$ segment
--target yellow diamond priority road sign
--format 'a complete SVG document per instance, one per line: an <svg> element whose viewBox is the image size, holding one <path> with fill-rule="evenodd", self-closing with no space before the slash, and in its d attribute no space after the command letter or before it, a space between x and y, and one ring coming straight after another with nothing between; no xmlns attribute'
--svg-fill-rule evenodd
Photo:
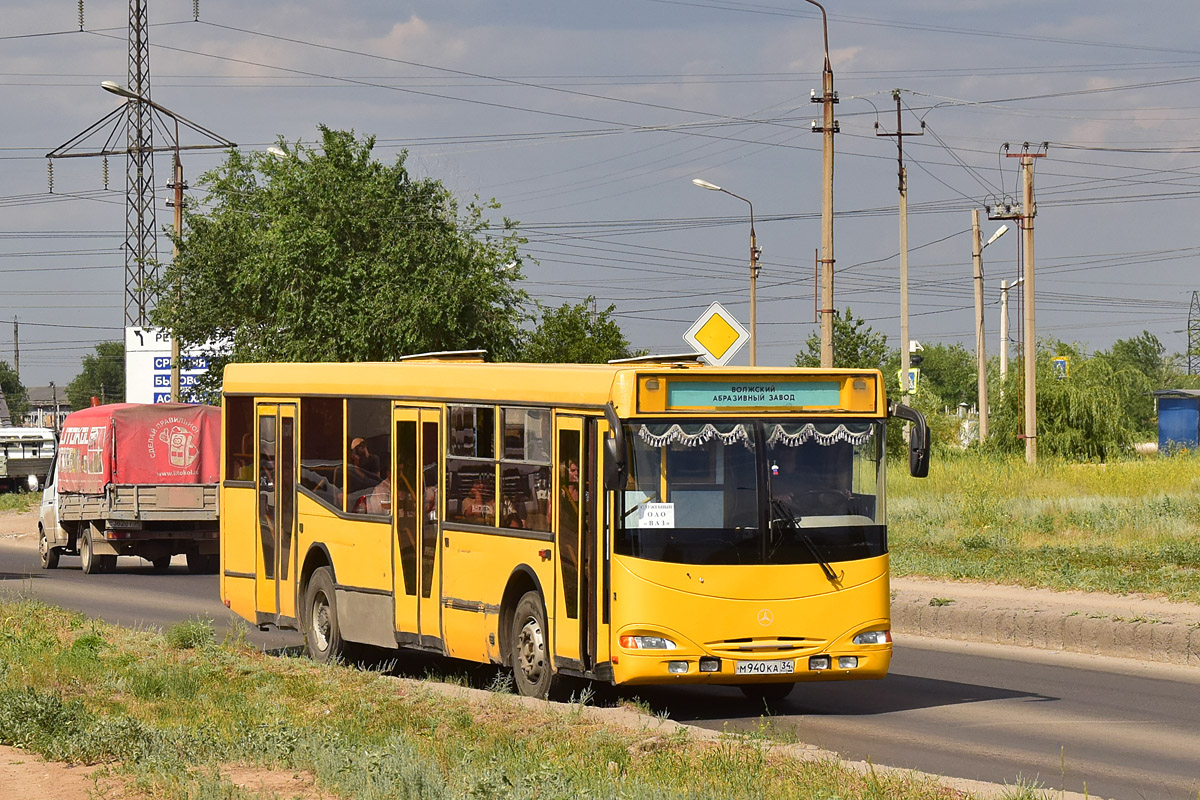
<svg viewBox="0 0 1200 800"><path fill-rule="evenodd" d="M745 345L749 338L749 332L727 311L715 301L697 320L682 338L699 352L706 361L715 366L723 366Z"/></svg>

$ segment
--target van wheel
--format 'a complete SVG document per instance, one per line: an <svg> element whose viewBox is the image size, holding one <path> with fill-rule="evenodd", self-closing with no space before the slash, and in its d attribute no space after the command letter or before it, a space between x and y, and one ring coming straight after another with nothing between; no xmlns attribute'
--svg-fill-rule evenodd
<svg viewBox="0 0 1200 800"><path fill-rule="evenodd" d="M345 659L348 651L347 644L342 638L337 618L337 609L332 572L328 567L321 567L314 571L306 587L303 606L301 610L306 649L311 659L319 663L327 663Z"/></svg>
<svg viewBox="0 0 1200 800"><path fill-rule="evenodd" d="M154 571L159 573L163 573L167 571L170 565L172 558L169 554L150 559L150 562Z"/></svg>
<svg viewBox="0 0 1200 800"><path fill-rule="evenodd" d="M510 665L513 670L516 687L520 695L546 699L559 690L561 683L560 677L555 674L548 649L548 631L544 607L540 593L531 590L525 594L518 603L513 619L511 638Z"/></svg>
<svg viewBox="0 0 1200 800"><path fill-rule="evenodd" d="M85 525L84 531L80 534L79 547L82 571L86 574L96 574L104 571L104 561L93 552L93 533L90 525Z"/></svg>
<svg viewBox="0 0 1200 800"><path fill-rule="evenodd" d="M44 528L39 527L39 552L42 569L57 569L59 562L60 552L59 548L50 546Z"/></svg>

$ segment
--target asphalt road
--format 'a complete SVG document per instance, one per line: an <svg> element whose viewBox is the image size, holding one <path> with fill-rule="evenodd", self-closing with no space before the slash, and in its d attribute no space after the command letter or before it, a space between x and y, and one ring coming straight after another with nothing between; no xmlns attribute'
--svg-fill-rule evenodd
<svg viewBox="0 0 1200 800"><path fill-rule="evenodd" d="M802 741L853 759L1009 785L1024 781L1098 797L1196 800L1200 785L1200 670L1008 647L909 638L897 641L891 674L884 681L801 685L772 711L771 726ZM0 592L20 592L121 625L164 628L180 620L207 615L214 620L219 635L239 624L218 599L216 576L190 576L179 557L166 574L156 574L139 559L121 558L115 574L83 575L75 558L63 557L59 570L42 571L28 546L0 541ZM725 689L641 688L636 693L654 709L677 720L707 728L759 730L761 711L750 707L738 691ZM268 651L301 643L296 632L259 632L251 627L246 638ZM419 677L429 666L423 660L407 670Z"/></svg>

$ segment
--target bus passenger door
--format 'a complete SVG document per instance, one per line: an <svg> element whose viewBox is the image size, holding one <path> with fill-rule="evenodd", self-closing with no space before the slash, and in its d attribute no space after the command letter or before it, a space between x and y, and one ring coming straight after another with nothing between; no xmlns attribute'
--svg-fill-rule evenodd
<svg viewBox="0 0 1200 800"><path fill-rule="evenodd" d="M439 454L441 449L439 410L396 407L392 414L395 440L393 474L398 476L393 485L396 496L393 502L394 556L398 568L394 572L395 620L401 643L437 647L441 643L440 518L441 499Z"/></svg>
<svg viewBox="0 0 1200 800"><path fill-rule="evenodd" d="M277 623L280 617L296 618L295 582L296 472L297 457L296 410L295 404L258 404L256 414L257 445L256 450L257 502L259 541L256 556L256 609L260 617L267 616Z"/></svg>
<svg viewBox="0 0 1200 800"><path fill-rule="evenodd" d="M441 590L441 521L444 504L441 477L443 470L438 457L443 449L441 437L441 412L436 409L422 409L420 415L421 488L424 498L422 519L420 527L421 539L419 566L420 598L419 620L422 643L428 646L442 647Z"/></svg>
<svg viewBox="0 0 1200 800"><path fill-rule="evenodd" d="M396 496L392 504L395 513L393 517L393 560L397 567L394 571L395 631L415 635L418 631L418 543L422 518L423 496L420 492L419 447L419 410L398 407L393 410L394 440L392 474L397 478L391 482Z"/></svg>
<svg viewBox="0 0 1200 800"><path fill-rule="evenodd" d="M584 421L581 417L557 416L556 421L554 511L554 526L556 560L554 602L554 654L561 664L564 660L577 668L586 668L581 647L581 631L586 630L584 619L588 596L582 585L583 545L588 532L587 500L584 477L586 470L584 439Z"/></svg>

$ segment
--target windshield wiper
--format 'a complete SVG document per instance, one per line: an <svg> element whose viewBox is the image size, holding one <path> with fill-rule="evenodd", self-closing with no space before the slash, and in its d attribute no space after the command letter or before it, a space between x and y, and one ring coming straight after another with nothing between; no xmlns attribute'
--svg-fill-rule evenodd
<svg viewBox="0 0 1200 800"><path fill-rule="evenodd" d="M820 566L827 579L837 587L840 583L840 579L829 563L823 557L812 540L800 526L800 521L780 499L773 499L769 502L772 510L771 528L773 532L777 523L781 524L802 542L815 560ZM772 548L772 553L782 544L782 540Z"/></svg>

